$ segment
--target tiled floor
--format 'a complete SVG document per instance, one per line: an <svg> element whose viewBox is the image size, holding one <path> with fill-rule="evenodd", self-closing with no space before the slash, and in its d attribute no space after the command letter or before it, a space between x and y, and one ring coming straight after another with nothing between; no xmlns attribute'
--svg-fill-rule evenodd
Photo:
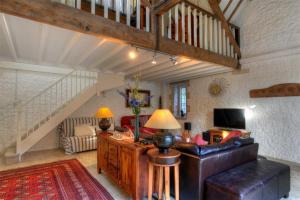
<svg viewBox="0 0 300 200"><path fill-rule="evenodd" d="M5 165L1 159L0 166L0 171L10 169L28 166L36 164L51 162L64 159L77 158L88 170L107 190L113 196L115 200L124 200L131 199L116 186L115 187L114 183L102 174L97 174L96 163L96 151L85 152L72 155L65 155L63 151L59 150L49 150L47 151L31 152L24 155L23 157L23 161L19 163L10 165ZM300 166L291 166L291 180L292 186L290 194L289 200L300 200Z"/></svg>

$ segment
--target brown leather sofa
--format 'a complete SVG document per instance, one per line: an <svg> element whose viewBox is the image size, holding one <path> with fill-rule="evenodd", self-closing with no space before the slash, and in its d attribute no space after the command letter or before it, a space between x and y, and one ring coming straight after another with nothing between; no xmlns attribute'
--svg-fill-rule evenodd
<svg viewBox="0 0 300 200"><path fill-rule="evenodd" d="M224 144L202 146L198 146L193 144L179 143L174 147L182 152L180 168L180 199L185 200L212 200L216 199L241 200L276 200L288 196L290 189L290 170L288 166L258 158L258 144L251 138L242 140L236 138ZM171 180L171 193L174 193L174 184ZM252 195L256 195L254 199Z"/></svg>
<svg viewBox="0 0 300 200"><path fill-rule="evenodd" d="M208 148L203 147L200 151L197 146L177 144L176 148L182 152L181 158L180 171L180 199L185 200L204 200L205 186L205 180L211 176L230 169L248 162L253 161L257 159L258 151L258 144L250 142L250 144L246 143L247 144L239 144L239 148L238 146L232 142L222 145L215 145ZM174 193L174 184L171 180L171 193L175 194Z"/></svg>

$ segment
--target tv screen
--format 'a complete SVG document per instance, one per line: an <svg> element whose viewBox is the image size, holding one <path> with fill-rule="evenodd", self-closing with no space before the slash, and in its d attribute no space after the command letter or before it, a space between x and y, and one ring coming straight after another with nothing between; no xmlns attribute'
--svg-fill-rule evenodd
<svg viewBox="0 0 300 200"><path fill-rule="evenodd" d="M218 109L214 109L214 126L217 127L223 128L238 129L244 129L246 128L245 121L245 110L243 109L239 109L225 108L227 109L221 108L216 108Z"/></svg>

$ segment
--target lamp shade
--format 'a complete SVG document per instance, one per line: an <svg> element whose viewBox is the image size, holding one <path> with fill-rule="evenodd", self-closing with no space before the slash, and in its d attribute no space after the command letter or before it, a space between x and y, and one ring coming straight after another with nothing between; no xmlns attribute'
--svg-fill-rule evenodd
<svg viewBox="0 0 300 200"><path fill-rule="evenodd" d="M180 129L181 127L177 120L174 117L171 112L167 109L157 109L152 115L148 121L146 122L145 127L157 129Z"/></svg>
<svg viewBox="0 0 300 200"><path fill-rule="evenodd" d="M113 117L113 113L111 111L108 107L100 107L97 112L96 114L96 118L111 118Z"/></svg>

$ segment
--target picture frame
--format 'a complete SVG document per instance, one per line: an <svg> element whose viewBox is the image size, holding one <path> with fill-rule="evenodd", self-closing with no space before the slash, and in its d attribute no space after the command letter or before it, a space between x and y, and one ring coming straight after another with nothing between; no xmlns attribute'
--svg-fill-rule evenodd
<svg viewBox="0 0 300 200"><path fill-rule="evenodd" d="M140 107L150 107L151 105L151 101L150 94L151 96L150 90L138 90L139 94L143 95L142 96L143 102L143 106ZM131 90L130 89L126 89L126 96L128 97L130 97L131 93ZM129 99L131 98L128 98L126 101L126 107L130 107Z"/></svg>

